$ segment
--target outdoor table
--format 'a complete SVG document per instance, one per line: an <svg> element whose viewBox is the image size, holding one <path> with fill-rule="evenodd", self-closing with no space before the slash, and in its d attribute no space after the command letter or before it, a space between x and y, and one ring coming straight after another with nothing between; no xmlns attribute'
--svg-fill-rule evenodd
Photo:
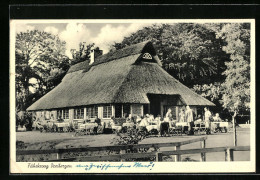
<svg viewBox="0 0 260 180"><path fill-rule="evenodd" d="M98 124L96 123L85 123L87 124L82 124L78 127L81 129L92 129L98 126Z"/></svg>
<svg viewBox="0 0 260 180"><path fill-rule="evenodd" d="M126 127L133 127L134 125L134 123L123 123L123 125L121 126Z"/></svg>
<svg viewBox="0 0 260 180"><path fill-rule="evenodd" d="M214 124L219 124L219 127L224 127L228 128L228 122L210 122Z"/></svg>
<svg viewBox="0 0 260 180"><path fill-rule="evenodd" d="M189 126L189 123L187 122L178 122L177 121L176 126Z"/></svg>
<svg viewBox="0 0 260 180"><path fill-rule="evenodd" d="M154 129L158 130L159 131L158 125L150 125L146 126L146 128L148 132Z"/></svg>
<svg viewBox="0 0 260 180"><path fill-rule="evenodd" d="M63 122L61 123L53 123L59 128L68 127L69 125L69 123L67 122Z"/></svg>
<svg viewBox="0 0 260 180"><path fill-rule="evenodd" d="M114 125L112 127L113 130L120 131L122 128L122 126L118 126Z"/></svg>

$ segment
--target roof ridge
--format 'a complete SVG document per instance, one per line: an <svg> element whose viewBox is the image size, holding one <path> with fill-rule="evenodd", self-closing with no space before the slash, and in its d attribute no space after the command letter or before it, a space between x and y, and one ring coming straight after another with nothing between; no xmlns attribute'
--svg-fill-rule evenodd
<svg viewBox="0 0 260 180"><path fill-rule="evenodd" d="M90 70L91 68L91 67L104 63L129 56L134 55L141 53L148 43L152 43L150 42L152 41L149 40L145 41L128 46L124 47L124 48L113 51L111 51L107 53L97 57L94 62L90 65L89 64L88 59L75 64L71 66L67 73L75 72L76 71L83 70L83 72L86 72Z"/></svg>

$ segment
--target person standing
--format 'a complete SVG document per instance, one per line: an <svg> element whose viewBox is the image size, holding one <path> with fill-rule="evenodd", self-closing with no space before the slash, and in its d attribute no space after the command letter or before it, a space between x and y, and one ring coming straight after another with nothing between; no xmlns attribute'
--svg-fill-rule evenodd
<svg viewBox="0 0 260 180"><path fill-rule="evenodd" d="M204 118L205 121L205 125L207 129L208 127L208 133L211 128L210 123L210 119L212 115L208 108L206 106L204 109L205 113L204 117L205 119Z"/></svg>
<svg viewBox="0 0 260 180"><path fill-rule="evenodd" d="M186 122L191 123L189 122L193 122L194 118L193 117L193 113L192 108L191 110L189 106L186 106L186 110L185 115Z"/></svg>
<svg viewBox="0 0 260 180"><path fill-rule="evenodd" d="M172 119L172 110L169 108L165 116L166 120L167 121L171 121Z"/></svg>
<svg viewBox="0 0 260 180"><path fill-rule="evenodd" d="M179 114L179 122L185 122L185 114L184 109L181 109L180 113Z"/></svg>
<svg viewBox="0 0 260 180"><path fill-rule="evenodd" d="M185 117L186 121L188 124L188 130L190 134L192 129L192 128L194 125L193 111L192 110L189 106L186 106Z"/></svg>

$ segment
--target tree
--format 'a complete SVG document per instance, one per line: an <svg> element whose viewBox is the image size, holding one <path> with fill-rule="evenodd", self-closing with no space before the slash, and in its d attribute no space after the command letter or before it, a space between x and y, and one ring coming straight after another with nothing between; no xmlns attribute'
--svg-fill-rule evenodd
<svg viewBox="0 0 260 180"><path fill-rule="evenodd" d="M224 25L218 34L218 36L226 41L227 45L222 48L226 53L230 54L230 61L225 63L227 68L223 73L226 77L225 82L224 80L223 86L224 92L222 100L223 104L223 107L228 109L232 112L242 114L250 111L250 24L245 24L232 23Z"/></svg>
<svg viewBox="0 0 260 180"><path fill-rule="evenodd" d="M112 46L116 49L118 49L147 40L152 40L157 50L159 58L162 60L163 68L180 81L190 87L196 84L212 83L212 79L219 81L223 80L222 72L226 69L224 63L227 59L227 54L220 48L224 45L222 39L217 39L214 31L201 24L183 23L178 24L158 24L146 27L132 34L128 37L125 37L121 43L116 43Z"/></svg>
<svg viewBox="0 0 260 180"><path fill-rule="evenodd" d="M232 120L233 124L234 145L237 146L236 125L236 117L239 113L243 114L250 111L250 24L246 23L230 23L224 25L217 34L218 37L224 39L228 44L222 48L228 54L230 54L230 62L226 62L227 69L223 73L226 77L226 78L223 84L223 88L224 90L222 98L223 107L227 109L231 112L233 112Z"/></svg>
<svg viewBox="0 0 260 180"><path fill-rule="evenodd" d="M71 53L73 58L72 64L74 64L87 60L91 59L90 58L91 49L94 48L95 44L94 43L86 45L86 42L82 42L80 43L79 44L79 49L77 52L75 49L71 49ZM99 49L98 46L97 48Z"/></svg>
<svg viewBox="0 0 260 180"><path fill-rule="evenodd" d="M33 95L38 93L42 95L48 91L49 89L47 85L47 79L50 74L51 70L60 66L64 61L67 57L65 55L65 42L60 40L58 36L51 35L51 34L43 31L33 30L34 31L21 32L16 35L15 53L16 67L16 97L17 111L21 110L24 111L35 99ZM29 91L34 88L35 92Z"/></svg>

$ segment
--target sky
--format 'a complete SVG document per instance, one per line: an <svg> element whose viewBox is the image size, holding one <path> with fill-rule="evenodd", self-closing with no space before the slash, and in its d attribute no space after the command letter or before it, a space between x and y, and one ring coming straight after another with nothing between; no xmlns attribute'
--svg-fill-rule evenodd
<svg viewBox="0 0 260 180"><path fill-rule="evenodd" d="M108 52L110 45L116 42L121 42L125 36L127 36L136 31L142 28L152 24L146 23L79 23L75 22L63 23L31 23L25 22L27 23L17 23L15 27L16 33L22 32L26 32L28 30L34 30L36 29L41 31L45 31L55 35L59 35L60 39L66 41L66 55L70 58L72 58L70 51L72 49L78 49L80 42L85 42L88 44L93 43L102 49L104 54Z"/></svg>

